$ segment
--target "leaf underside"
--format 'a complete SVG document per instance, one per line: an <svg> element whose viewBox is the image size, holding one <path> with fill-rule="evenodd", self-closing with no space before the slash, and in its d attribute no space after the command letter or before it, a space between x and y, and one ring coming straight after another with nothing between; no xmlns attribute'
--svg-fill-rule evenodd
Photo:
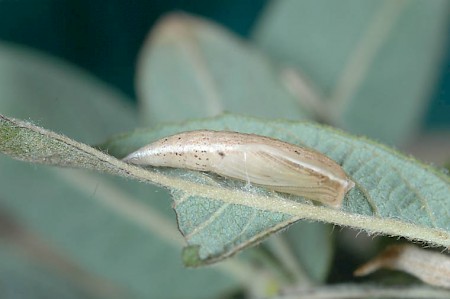
<svg viewBox="0 0 450 299"><path fill-rule="evenodd" d="M141 130L119 136L102 145L102 149L119 158L152 141L178 132L199 129L227 130L258 134L280 139L295 144L314 148L336 161L356 183L356 187L348 193L340 210L315 205L299 197L284 195L232 180L219 178L213 175L177 169L144 169L127 164L92 148L51 132L46 131L27 123L2 117L0 124L1 151L15 158L35 162L62 166L81 167L138 179L158 184L170 188L174 198L179 227L191 249L185 251L185 263L194 266L218 261L252 244L300 219L308 219L355 227L374 233L402 236L440 246L450 246L450 186L448 176L390 149L365 139L354 137L336 130L310 123L266 121L229 115L215 118L190 122L182 124L162 126L153 130Z"/></svg>

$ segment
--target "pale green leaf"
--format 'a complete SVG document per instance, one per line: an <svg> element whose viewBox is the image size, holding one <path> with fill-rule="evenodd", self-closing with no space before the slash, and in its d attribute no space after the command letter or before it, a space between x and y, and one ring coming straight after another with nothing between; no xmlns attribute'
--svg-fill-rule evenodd
<svg viewBox="0 0 450 299"><path fill-rule="evenodd" d="M208 196L192 196L191 190L175 193L175 201L181 200L181 204L175 204L179 219L187 219L191 221L180 225L184 234L190 234L196 227L196 223L202 223L202 218L211 220L211 215L221 221L227 222L225 210L231 211L235 208L229 203L238 203L265 210L254 215L252 209L238 209L244 218L256 217L256 221L265 217L267 222L276 223L281 226L295 220L291 216L295 216L294 206L301 205L301 217L343 224L368 230L373 232L382 231L389 234L401 235L413 239L426 239L430 242L443 245L448 243L448 231L450 227L447 204L450 199L448 178L445 174L437 172L413 160L402 156L392 150L363 139L354 138L333 130L306 123L272 122L255 121L231 116L227 116L213 121L191 122L182 125L166 126L154 131L142 130L129 135L123 135L105 146L111 153L120 157L156 139L181 131L205 128L219 130L228 130L260 134L275 137L296 144L305 145L316 149L328 155L343 166L346 171L356 181L357 187L349 193L340 212L323 208L308 206L290 201L286 205L286 215L282 210L278 197L263 203L263 198L272 197L264 192L260 197L255 194L253 200L248 198L248 203L244 204L245 197L239 193L235 195L242 198L228 199L224 202L208 201L210 190L203 192L208 192ZM245 185L232 181L221 180L212 183L203 176L197 177L192 172L188 175L184 172L183 178L211 184L212 188L217 184L246 192ZM190 237L205 239L205 235L219 236L218 226L210 225ZM262 233L267 233L268 229L261 232L250 225L248 237L257 242ZM202 257L219 258L214 256L214 243L209 247L205 246ZM194 213L180 216L180 210L188 205L196 208ZM239 246L228 244L229 237L223 240L222 249L231 245L232 249L224 250L229 254ZM263 213L268 210L278 212L270 214L272 218ZM310 208L316 211L313 216L308 213ZM430 238L442 239L436 243ZM224 213L224 219L216 216ZM193 241L191 245L199 245Z"/></svg>
<svg viewBox="0 0 450 299"><path fill-rule="evenodd" d="M391 143L401 143L413 133L428 101L440 69L439 63L443 57L445 41L448 34L449 2L445 0L429 1L418 0L398 1L385 0L381 1L370 1L348 0L338 1L316 0L288 0L284 1L272 1L256 27L254 37L257 44L273 57L302 71L320 89L328 100L329 109L335 116L335 121L351 132L360 133Z"/></svg>
<svg viewBox="0 0 450 299"><path fill-rule="evenodd" d="M163 121L178 121L201 117L215 116L226 111L269 118L304 119L307 115L299 100L286 87L280 75L280 71L275 64L271 62L253 47L224 29L210 22L183 14L172 14L161 20L152 31L143 48L138 62L137 89L144 122L153 124Z"/></svg>
<svg viewBox="0 0 450 299"><path fill-rule="evenodd" d="M127 164L87 146L23 122L2 117L0 124L1 151L17 159L62 166L76 166L138 179L165 186L173 190L175 205L181 231L185 235L190 246L191 259L186 262L192 264L212 262L228 256L301 218L323 221L363 229L373 233L403 236L410 239L425 241L433 245L450 246L449 192L450 184L447 176L378 144L328 128L309 123L259 121L233 116L225 116L220 118L162 127L156 130L143 130L119 137L105 146L110 152L120 157L142 145L158 138L181 131L203 128L229 130L266 135L296 144L309 146L327 155L339 163L355 182L357 186L348 193L340 210L313 205L300 198L272 193L262 188L250 187L237 181L220 179L195 172L179 170L145 169ZM198 254L192 258L192 250ZM241 218L254 220L245 222ZM192 213L188 208L196 209Z"/></svg>

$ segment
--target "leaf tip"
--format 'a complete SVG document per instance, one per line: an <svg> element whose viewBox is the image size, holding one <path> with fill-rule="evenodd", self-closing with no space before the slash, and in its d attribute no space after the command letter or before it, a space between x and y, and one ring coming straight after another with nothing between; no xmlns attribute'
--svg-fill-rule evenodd
<svg viewBox="0 0 450 299"><path fill-rule="evenodd" d="M183 262L186 267L197 267L202 265L205 263L201 258L199 254L200 248L200 246L196 245L192 245L194 246L188 246L183 248L182 254L182 258Z"/></svg>

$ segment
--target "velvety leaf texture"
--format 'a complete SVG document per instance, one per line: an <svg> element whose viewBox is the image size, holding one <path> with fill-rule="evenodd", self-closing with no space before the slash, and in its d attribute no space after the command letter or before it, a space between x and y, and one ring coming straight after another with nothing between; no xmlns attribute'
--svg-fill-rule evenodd
<svg viewBox="0 0 450 299"><path fill-rule="evenodd" d="M117 137L103 146L110 153L119 157L153 140L182 131L198 129L227 130L271 136L291 143L311 147L323 153L339 163L356 183L356 187L348 193L340 210L314 205L299 197L282 195L229 179L223 179L193 171L156 169L146 170L124 163L84 145L20 122L2 118L0 130L0 137L9 141L1 144L1 151L25 160L29 156L35 162L76 166L77 156L81 162L79 166L141 179L168 187L173 190L179 225L189 244L197 250L197 260L193 259L191 250L189 264L209 263L226 257L301 218L316 220L351 226L372 232L403 236L412 239L425 241L435 245L449 246L450 224L449 212L450 186L448 176L392 150L365 139L351 136L340 131L310 123L264 121L227 115L218 118L175 125L162 126L154 130L142 130ZM34 147L21 145L39 140L43 135L37 158ZM71 153L71 163L61 162L67 153ZM64 143L61 149L58 142Z"/></svg>
<svg viewBox="0 0 450 299"><path fill-rule="evenodd" d="M350 191L346 197L341 211L354 215L359 220L363 220L356 215L367 216L372 220L379 219L398 220L410 230L416 227L433 229L428 232L437 236L445 231L446 244L450 227L449 207L450 197L448 176L409 158L405 157L388 148L362 138L351 137L339 131L309 123L279 122L268 122L252 120L229 115L210 121L188 122L181 127L183 131L199 129L227 130L259 134L274 137L296 144L311 147L327 155L340 164L355 182L357 187ZM237 208L230 204L182 193L175 193L175 208L177 212L180 228L191 246L203 245L199 251L200 257L215 260L219 254L228 255L243 245L258 241L264 235L281 228L299 219L282 213L256 212L241 205ZM156 131L139 130L129 135L124 135L106 145L110 153L121 156L156 139L179 132L179 125L164 127ZM246 190L247 186L234 181L230 183L226 180L220 179L222 185L232 184L232 188ZM203 180L192 172L187 172L190 179ZM385 221L385 228L393 229L395 225ZM249 192L264 192L257 187ZM220 227L230 227L226 232L220 231ZM369 231L373 230L369 225L362 225ZM418 237L413 234L406 237L414 239ZM205 180L205 184L218 184ZM262 232L258 230L269 223ZM222 246L218 247L221 237ZM207 240L215 240L208 244Z"/></svg>
<svg viewBox="0 0 450 299"><path fill-rule="evenodd" d="M190 256L183 255L187 265L196 265L195 260L213 262L217 259L221 259L234 253L243 248L261 240L261 239L298 220L298 217L283 213L279 213L255 209L251 207L233 204L225 204L222 202L202 197L175 194L174 198L175 202L174 206L177 216L179 228L190 246L198 247L198 258L193 261L189 260Z"/></svg>

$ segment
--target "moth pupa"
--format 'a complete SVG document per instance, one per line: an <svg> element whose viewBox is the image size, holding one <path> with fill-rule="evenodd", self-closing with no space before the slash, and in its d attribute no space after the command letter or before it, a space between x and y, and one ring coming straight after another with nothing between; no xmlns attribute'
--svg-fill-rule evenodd
<svg viewBox="0 0 450 299"><path fill-rule="evenodd" d="M298 146L275 139L258 135L224 131L218 131L201 130L181 133L161 139L141 148L127 156L122 160L136 165L180 168L214 173L226 177L242 180L275 191L299 196L322 203L335 208L339 208L346 193L354 187L354 183L336 162L324 155L314 150Z"/></svg>

